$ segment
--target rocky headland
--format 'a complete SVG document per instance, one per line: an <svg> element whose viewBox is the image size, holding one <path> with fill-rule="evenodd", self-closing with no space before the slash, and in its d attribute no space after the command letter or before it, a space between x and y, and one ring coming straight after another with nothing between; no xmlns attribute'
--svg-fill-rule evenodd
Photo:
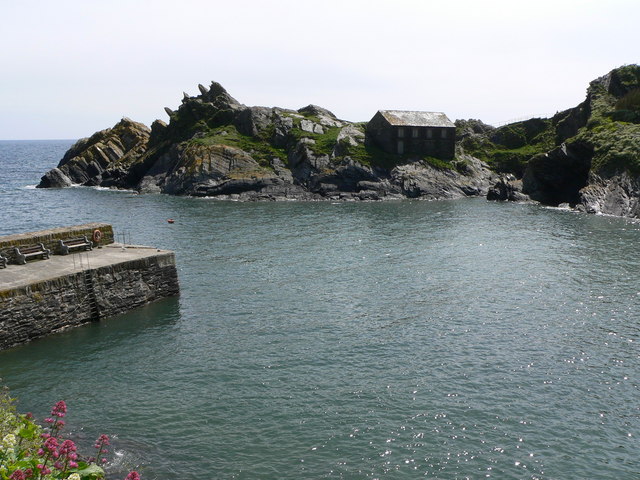
<svg viewBox="0 0 640 480"><path fill-rule="evenodd" d="M576 107L557 113L552 118L536 118L511 124L495 129L478 121L460 121L460 126L472 132L461 140L460 147L469 154L485 161L502 178L489 190L488 199L520 201L527 198L548 205L567 204L581 211L632 217L640 217L640 91L640 65L626 65L590 82L585 100Z"/></svg>
<svg viewBox="0 0 640 480"><path fill-rule="evenodd" d="M213 82L209 88L199 85L200 95L193 97L185 94L178 110L166 109L170 119L169 124L156 119L150 128L126 118L111 128L96 133L72 146L57 166L43 177L39 187L65 187L74 184L132 189L145 193L158 193L246 200L302 199L307 200L378 200L388 198L457 198L469 195L485 195L497 177L481 160L462 153L450 161L428 157L400 156L386 153L367 142L364 124L340 120L328 110L312 105L296 110L245 106L230 96L222 86Z"/></svg>
<svg viewBox="0 0 640 480"><path fill-rule="evenodd" d="M143 193L160 193L246 200L375 200L405 198L439 199L486 195L491 200L536 201L549 205L568 204L582 211L636 217L640 216L640 65L626 65L590 82L584 103L556 114L551 118L535 118L495 128L478 120L456 120L456 156L449 160L407 154L399 156L382 151L367 137L366 124L343 121L324 108L312 105L297 110L245 106L230 96L220 84L213 82L209 88L199 85L199 96L186 95L176 110L166 108L170 123L157 120L149 127L128 118L73 145L55 168L44 175L38 187L65 187L75 184L139 190Z"/></svg>

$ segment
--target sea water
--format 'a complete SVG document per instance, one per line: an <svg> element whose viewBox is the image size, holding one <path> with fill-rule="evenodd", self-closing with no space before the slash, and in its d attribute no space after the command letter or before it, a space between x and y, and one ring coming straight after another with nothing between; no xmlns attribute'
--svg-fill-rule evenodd
<svg viewBox="0 0 640 480"><path fill-rule="evenodd" d="M46 170L56 165L72 141L0 143L0 235L96 221L110 222L121 240L175 250L182 294L134 311L0 352L0 377L19 400L18 408L44 418L56 400L68 401L69 431L90 449L94 437L103 432L115 437L109 467L111 478L122 478L129 468L138 468L144 479L495 478L618 479L639 478L640 284L640 226L630 220L581 214L529 204L493 203L482 199L364 203L239 203L83 188L44 190L32 188Z"/></svg>

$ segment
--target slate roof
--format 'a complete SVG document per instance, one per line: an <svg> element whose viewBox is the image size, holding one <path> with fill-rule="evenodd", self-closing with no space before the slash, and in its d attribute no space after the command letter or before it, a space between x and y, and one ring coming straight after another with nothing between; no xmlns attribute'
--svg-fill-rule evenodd
<svg viewBox="0 0 640 480"><path fill-rule="evenodd" d="M456 127L443 112L410 111L390 110L380 110L380 112L383 116L390 124L395 126L424 127Z"/></svg>

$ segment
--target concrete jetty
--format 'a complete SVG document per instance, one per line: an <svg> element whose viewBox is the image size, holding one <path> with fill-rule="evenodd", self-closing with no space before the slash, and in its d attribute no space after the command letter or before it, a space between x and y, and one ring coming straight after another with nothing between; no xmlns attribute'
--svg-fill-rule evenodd
<svg viewBox="0 0 640 480"><path fill-rule="evenodd" d="M113 230L109 224L86 224L81 225L16 235L0 237L0 254L9 257L9 263L6 268L0 269L0 349L23 343L61 330L125 312L155 300L180 294L174 252L144 246L126 245L113 242ZM75 238L81 234L100 241L92 250L74 252L67 255L56 254L60 239ZM33 259L23 265L15 264L19 260L13 251L14 247L31 245L41 243L52 252L48 259Z"/></svg>

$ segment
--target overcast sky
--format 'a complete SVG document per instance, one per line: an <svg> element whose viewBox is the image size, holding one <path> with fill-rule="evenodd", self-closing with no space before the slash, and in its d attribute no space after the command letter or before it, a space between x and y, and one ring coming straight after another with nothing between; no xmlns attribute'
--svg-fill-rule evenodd
<svg viewBox="0 0 640 480"><path fill-rule="evenodd" d="M168 120L163 107L177 108L185 91L196 96L198 83L220 82L241 104L298 108L313 103L329 109L342 119L364 122L380 109L444 111L451 119L478 118L493 124L532 115L550 115L583 101L588 82L616 67L640 61L640 4L638 0L501 1L463 0L321 0L188 0L120 1L100 0L0 0L0 139L75 139L112 126L124 115L148 125L156 118Z"/></svg>

